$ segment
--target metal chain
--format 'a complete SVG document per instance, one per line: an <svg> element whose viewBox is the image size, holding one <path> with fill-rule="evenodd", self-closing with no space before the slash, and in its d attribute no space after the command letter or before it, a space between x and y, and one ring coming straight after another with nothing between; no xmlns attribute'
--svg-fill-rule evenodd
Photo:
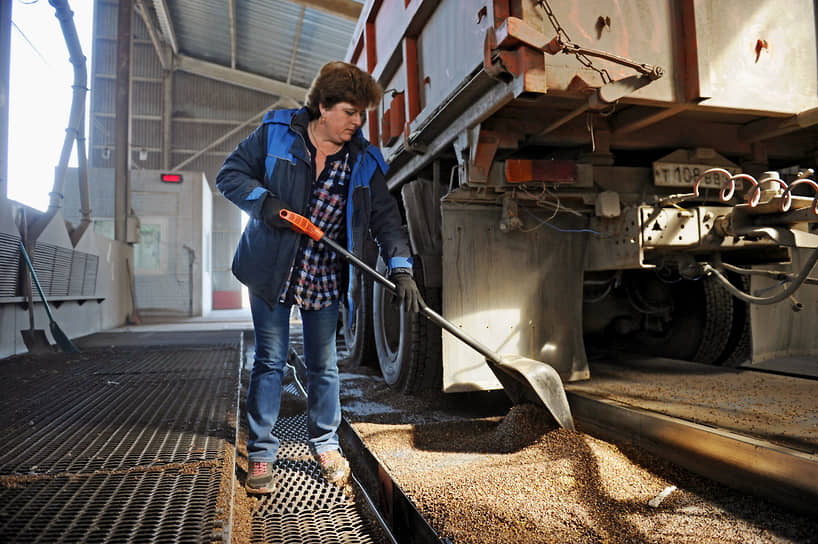
<svg viewBox="0 0 818 544"><path fill-rule="evenodd" d="M565 30L561 25L556 17L547 0L537 0L537 4L543 9L552 25L557 33L558 37L565 47L569 49L573 49L579 47L578 45L573 43ZM572 51L577 60L584 66L599 73L603 83L611 83L613 80L608 71L604 68L599 68L593 65L592 61L589 57L582 53L577 51Z"/></svg>

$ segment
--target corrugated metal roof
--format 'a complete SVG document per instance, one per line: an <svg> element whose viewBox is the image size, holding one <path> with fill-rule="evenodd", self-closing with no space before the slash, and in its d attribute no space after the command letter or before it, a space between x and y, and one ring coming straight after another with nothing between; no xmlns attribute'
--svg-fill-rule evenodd
<svg viewBox="0 0 818 544"><path fill-rule="evenodd" d="M329 60L343 59L355 28L355 22L336 18L316 10L306 9L293 74L292 83L296 85L308 86L322 65Z"/></svg>
<svg viewBox="0 0 818 544"><path fill-rule="evenodd" d="M291 55L303 6L284 1L257 1L251 0L246 2L241 16L237 16L237 66L271 77L280 81L287 82L287 78Z"/></svg>
<svg viewBox="0 0 818 544"><path fill-rule="evenodd" d="M293 107L292 99L303 102L307 89L323 63L344 58L357 22L350 18L364 2L356 0L160 0L130 0L134 5L130 123L130 145L134 168L181 168L204 171L212 183L225 157L258 123L269 107ZM95 0L96 9L89 160L92 167L112 167L115 128L118 0ZM233 18L229 12L231 2L234 7Z"/></svg>
<svg viewBox="0 0 818 544"><path fill-rule="evenodd" d="M231 59L229 16L227 9L229 4L223 0L176 0L167 3L171 18L171 22L178 44L179 52L197 58L229 66ZM244 11L244 2L239 1L237 11Z"/></svg>
<svg viewBox="0 0 818 544"><path fill-rule="evenodd" d="M235 32L236 38L235 68L301 87L308 87L314 76L323 64L331 60L343 59L355 27L354 21L287 0L236 0L235 5ZM231 68L233 61L231 47L229 3L224 0L174 0L166 3L178 47L178 53Z"/></svg>

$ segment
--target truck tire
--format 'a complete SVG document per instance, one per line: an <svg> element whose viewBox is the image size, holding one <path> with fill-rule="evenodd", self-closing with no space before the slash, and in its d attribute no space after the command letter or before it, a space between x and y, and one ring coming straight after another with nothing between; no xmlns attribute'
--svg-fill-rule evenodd
<svg viewBox="0 0 818 544"><path fill-rule="evenodd" d="M704 293L707 309L704 315L701 340L692 360L708 364L715 364L720 362L719 358L726 350L730 342L730 331L733 327L734 317L734 309L733 298L725 288L712 277L700 279Z"/></svg>
<svg viewBox="0 0 818 544"><path fill-rule="evenodd" d="M372 297L373 281L359 271L355 271L361 284L361 296L360 304L355 308L350 319L350 313L347 308L342 308L342 328L345 344L349 353L347 360L354 366L377 366L377 352L375 344L372 315Z"/></svg>
<svg viewBox="0 0 818 544"><path fill-rule="evenodd" d="M733 324L725 351L719 358L717 364L730 367L736 367L751 360L752 354L752 342L750 316L750 304L733 297ZM728 276L735 286L745 292L750 292L750 281L748 276Z"/></svg>
<svg viewBox="0 0 818 544"><path fill-rule="evenodd" d="M714 278L706 277L696 281L684 281L671 285L666 294L665 302L671 302L673 307L671 321L663 332L658 334L645 331L637 333L635 339L639 347L638 351L647 352L653 355L693 361L708 364L718 364L724 355L730 341L734 317L734 306L732 297ZM652 282L644 276L641 289L649 288Z"/></svg>
<svg viewBox="0 0 818 544"><path fill-rule="evenodd" d="M393 302L392 295L382 286L376 283L373 288L373 319L375 344L381 372L388 386L393 389L406 394L412 394L431 389L440 389L442 376L441 347L441 332L439 328L419 313L407 313ZM426 288L424 284L420 265L416 262L414 269L415 280L425 302L433 309L438 310L440 305L440 289ZM384 275L387 268L383 261L378 260L377 270Z"/></svg>

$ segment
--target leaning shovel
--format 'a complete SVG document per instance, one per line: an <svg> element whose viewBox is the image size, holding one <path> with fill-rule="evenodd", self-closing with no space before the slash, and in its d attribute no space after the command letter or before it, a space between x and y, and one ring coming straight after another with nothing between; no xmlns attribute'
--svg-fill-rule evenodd
<svg viewBox="0 0 818 544"><path fill-rule="evenodd" d="M48 303L39 282L35 271L25 247L21 240L20 245L21 251L33 280L39 293L50 322L50 329L56 342L62 351L68 353L78 353L79 350L62 330L54 318Z"/></svg>
<svg viewBox="0 0 818 544"><path fill-rule="evenodd" d="M520 356L500 356L424 304L419 311L425 317L474 349L486 358L487 363L503 386L504 390L514 403L530 401L544 405L561 427L574 430L572 416L561 379L555 369L546 363ZM306 218L288 210L281 210L279 214L282 219L290 223L293 229L327 245L392 293L396 294L396 285L332 239L327 238L321 230Z"/></svg>

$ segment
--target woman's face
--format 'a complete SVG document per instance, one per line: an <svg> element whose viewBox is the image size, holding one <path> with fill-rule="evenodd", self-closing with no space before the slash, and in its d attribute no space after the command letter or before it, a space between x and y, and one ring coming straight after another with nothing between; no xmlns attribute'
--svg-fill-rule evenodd
<svg viewBox="0 0 818 544"><path fill-rule="evenodd" d="M353 135L362 124L365 118L366 110L346 102L340 102L329 108L319 107L324 118L324 129L327 136L331 141L340 144L350 141Z"/></svg>

